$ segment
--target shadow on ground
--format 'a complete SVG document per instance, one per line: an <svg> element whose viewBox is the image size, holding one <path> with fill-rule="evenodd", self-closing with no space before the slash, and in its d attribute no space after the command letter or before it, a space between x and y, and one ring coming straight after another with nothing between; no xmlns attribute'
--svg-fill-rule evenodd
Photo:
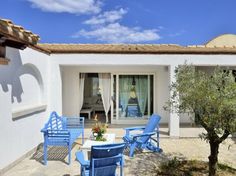
<svg viewBox="0 0 236 176"><path fill-rule="evenodd" d="M161 163L166 162L172 159L173 159L174 156L177 156L179 160L183 159L182 160L186 159L181 153L167 154L162 152L162 153L146 151L136 150L133 158L129 158L128 155L129 155L129 151L127 148L124 153L125 155L125 175L130 175L141 176L145 175L152 176L157 175L156 171L158 167L159 167Z"/></svg>
<svg viewBox="0 0 236 176"><path fill-rule="evenodd" d="M48 161L52 160L56 161L60 161L66 164L68 164L68 162L66 158L68 155L68 148L63 146L49 146L47 152L47 159ZM42 164L44 164L43 159L43 144L41 144L43 143L39 144L36 150L33 154L30 159L32 160L36 160L38 162ZM73 150L73 147L76 145L73 145L72 148Z"/></svg>
<svg viewBox="0 0 236 176"><path fill-rule="evenodd" d="M161 163L171 160L175 156L179 157L177 158L179 159L183 159L184 161L185 157L182 154L178 153L167 154L163 152L162 153L138 150L135 151L135 154L133 158L129 158L129 150L127 147L124 152L125 159L124 168L124 175L133 175L137 176L150 175L148 176L156 175L156 171L158 167L159 167ZM59 161L63 163L68 164L67 162L68 156L68 151L67 147L59 146L51 146L49 147L48 148L48 161ZM43 166L43 144L39 144L41 145L38 145L37 149L33 154L30 159L38 162L42 164ZM70 174L66 174L62 176L70 176Z"/></svg>

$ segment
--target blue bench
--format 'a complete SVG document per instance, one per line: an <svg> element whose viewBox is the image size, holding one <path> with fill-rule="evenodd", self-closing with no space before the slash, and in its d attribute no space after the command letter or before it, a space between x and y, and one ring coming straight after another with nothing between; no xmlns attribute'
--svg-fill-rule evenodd
<svg viewBox="0 0 236 176"><path fill-rule="evenodd" d="M45 125L43 129L41 131L44 135L44 164L47 165L47 146L67 146L68 148L68 156L69 154L68 161L69 165L71 162L71 151L72 145L75 141L81 134L82 138L82 143L84 143L84 117L67 117L59 116L55 111L53 112L52 112L48 121Z"/></svg>

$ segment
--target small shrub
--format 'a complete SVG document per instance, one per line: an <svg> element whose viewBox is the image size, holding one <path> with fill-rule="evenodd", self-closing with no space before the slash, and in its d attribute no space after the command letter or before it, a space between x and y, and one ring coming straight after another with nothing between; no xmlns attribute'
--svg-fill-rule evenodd
<svg viewBox="0 0 236 176"><path fill-rule="evenodd" d="M199 176L208 175L208 163L203 161L193 160L182 160L175 157L174 158L168 161L164 162L163 161L160 165L156 170L156 175L161 176ZM219 164L218 167L219 168L217 174L220 176L235 176L236 174L236 169L224 164Z"/></svg>

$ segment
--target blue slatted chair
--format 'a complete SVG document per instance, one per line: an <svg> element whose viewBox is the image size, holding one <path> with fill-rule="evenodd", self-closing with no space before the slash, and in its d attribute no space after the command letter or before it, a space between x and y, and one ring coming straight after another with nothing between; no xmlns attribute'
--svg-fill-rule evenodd
<svg viewBox="0 0 236 176"><path fill-rule="evenodd" d="M68 164L72 163L71 162L71 152L72 146L76 139L81 135L82 137L82 143L84 143L84 118L82 117L77 117L71 118L59 116L55 111L50 114L50 117L48 121L44 126L44 127L41 131L44 135L44 146L43 144L44 150L44 164L47 165L47 147L50 146L67 146L68 148Z"/></svg>
<svg viewBox="0 0 236 176"><path fill-rule="evenodd" d="M130 150L129 156L132 157L133 157L135 149L137 148L142 149L146 149L157 152L161 152L162 150L159 146L159 124L161 117L158 115L157 114L153 114L150 118L146 126L142 126L125 128L126 132L125 136L123 138ZM142 132L137 134L135 133L129 133L136 130L141 130ZM156 139L152 136L156 135Z"/></svg>
<svg viewBox="0 0 236 176"><path fill-rule="evenodd" d="M123 174L123 167L124 163L123 152L125 147L125 143L117 143L115 144L99 145L91 147L91 155L90 160L86 160L85 161L84 156L82 151L76 152L76 158L79 163L80 163L81 167L81 176L115 176L116 174L116 169L119 164L120 168L120 176L124 175Z"/></svg>

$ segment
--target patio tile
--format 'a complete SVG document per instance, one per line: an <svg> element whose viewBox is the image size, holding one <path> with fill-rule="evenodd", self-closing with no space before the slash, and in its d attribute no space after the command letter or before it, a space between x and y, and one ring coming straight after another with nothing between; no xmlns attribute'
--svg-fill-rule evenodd
<svg viewBox="0 0 236 176"><path fill-rule="evenodd" d="M203 160L207 161L209 153L209 144L202 140L198 138L181 138L177 139L165 138L161 138L160 143L162 148L164 152L162 154L149 152L149 151L140 152L136 152L134 158L129 158L127 149L125 152L125 166L124 171L125 175L129 176L136 175L153 175L149 172L154 171L155 167L157 167L161 162L165 161L169 158L175 156L191 159ZM67 159L66 152L59 148L58 150L63 152L61 155L55 155L56 158L49 158L47 166L44 166L41 161L42 159L42 148L40 148L31 156L25 159L18 164L3 175L6 176L17 176L21 175L28 176L79 176L80 171L80 167L75 158L75 152L79 150L81 141L79 139L75 145L72 150L72 161L71 165L67 165ZM236 154L236 138L232 139L228 139L221 145L220 149L219 158L219 162L227 164L236 168L236 162L235 158ZM116 141L117 143L122 141L119 137ZM50 150L53 151L57 149Z"/></svg>

